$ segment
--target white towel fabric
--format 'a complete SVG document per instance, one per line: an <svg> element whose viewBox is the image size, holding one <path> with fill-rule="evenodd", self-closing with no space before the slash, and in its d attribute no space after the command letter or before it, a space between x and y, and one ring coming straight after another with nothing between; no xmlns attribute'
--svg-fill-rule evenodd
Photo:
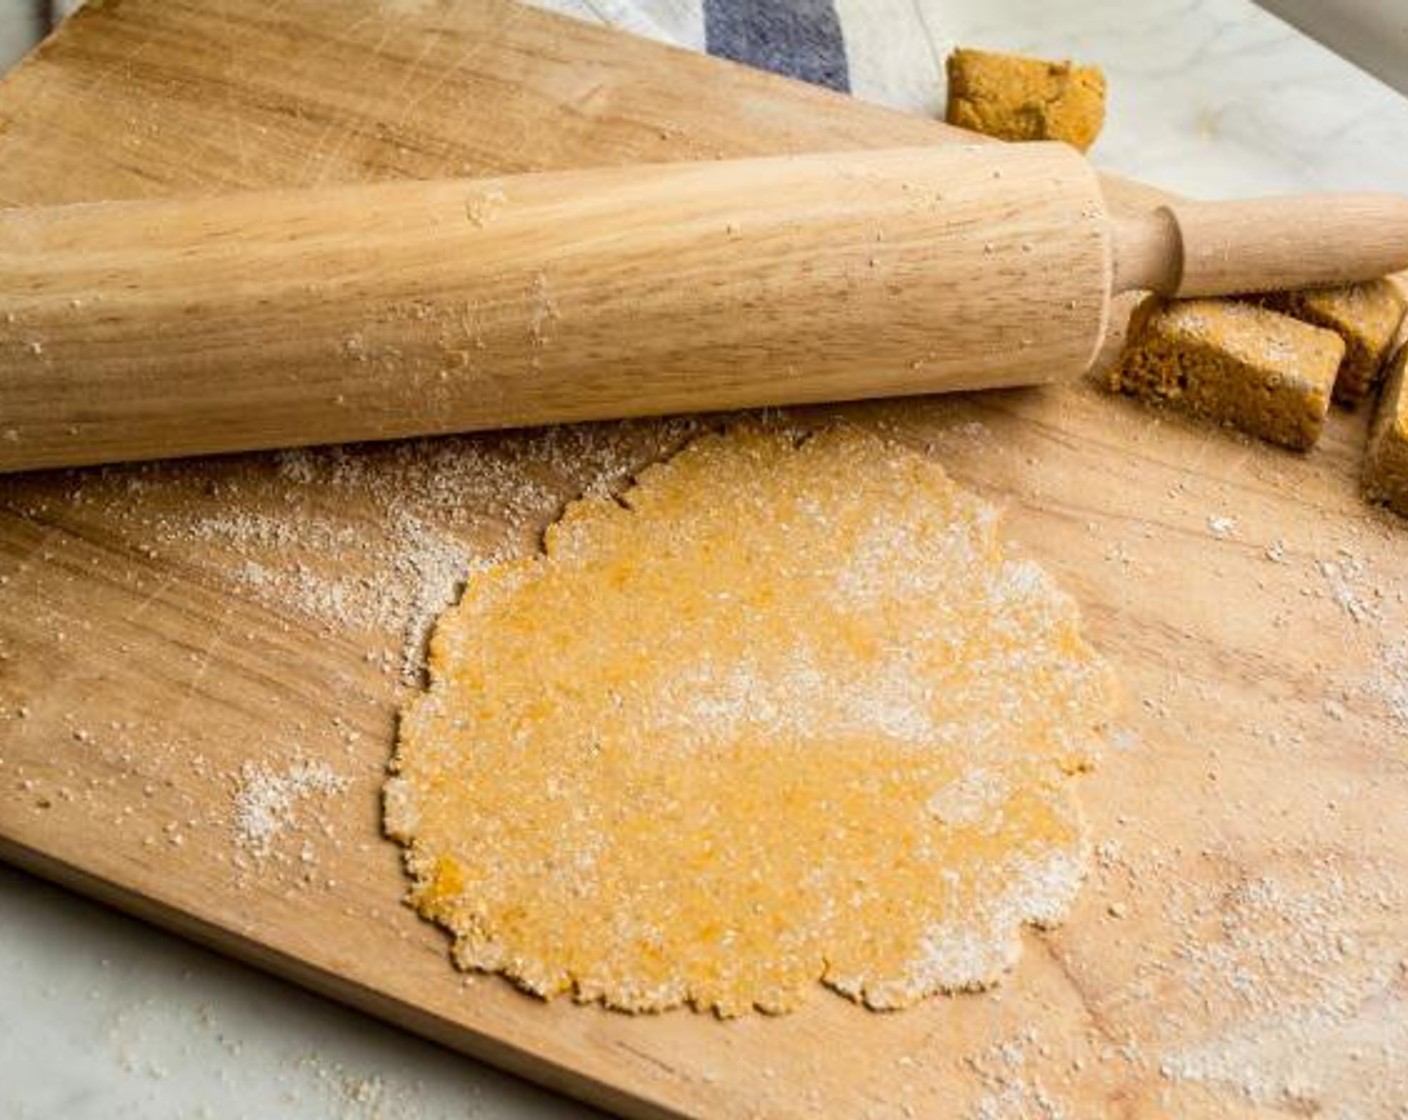
<svg viewBox="0 0 1408 1120"><path fill-rule="evenodd" d="M535 0L538 6L593 22L605 23L662 41L731 58L813 81L828 69L828 60L838 55L844 61L845 81L827 83L869 101L931 114L941 113L945 98L944 59L955 44L940 10L940 0Z"/></svg>

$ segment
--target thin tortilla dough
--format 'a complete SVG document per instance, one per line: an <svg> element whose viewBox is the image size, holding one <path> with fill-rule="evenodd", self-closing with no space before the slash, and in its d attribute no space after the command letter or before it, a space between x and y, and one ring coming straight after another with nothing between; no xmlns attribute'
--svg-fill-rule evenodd
<svg viewBox="0 0 1408 1120"><path fill-rule="evenodd" d="M415 908L454 934L454 959L462 968L497 971L544 998L563 993L628 1011L655 1011L686 1003L724 1015L797 1008L817 980L874 1008L903 1008L935 992L986 987L1018 958L1022 924L1049 926L1061 919L1083 876L1088 853L1071 776L1089 765L1113 697L1109 671L1080 636L1076 607L1033 562L1003 558L992 509L954 485L932 460L848 425L805 437L750 426L701 439L644 474L621 498L595 494L573 504L546 534L543 553L476 572L432 636L429 689L406 707L385 799L386 830L406 846Z"/></svg>

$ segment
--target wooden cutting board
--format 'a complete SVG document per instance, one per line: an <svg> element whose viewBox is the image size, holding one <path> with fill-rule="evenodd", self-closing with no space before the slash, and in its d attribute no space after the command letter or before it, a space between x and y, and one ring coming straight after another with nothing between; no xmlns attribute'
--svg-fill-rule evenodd
<svg viewBox="0 0 1408 1120"><path fill-rule="evenodd" d="M532 548L543 525L589 483L617 481L690 436L693 425L663 422L0 479L0 855L408 1028L588 1100L635 1116L1253 1116L1343 1108L1383 1116L1408 1097L1408 703L1404 683L1408 527L1362 505L1354 485L1366 417L1337 414L1321 447L1304 459L1076 387L836 409L939 458L960 481L1007 507L1009 535L1080 598L1094 639L1120 669L1128 694L1118 734L1082 793L1097 848L1096 868L1064 928L1027 936L1021 964L998 989L877 1016L821 989L802 1013L724 1023L685 1011L640 1019L523 996L495 977L462 978L449 967L444 938L404 908L398 850L379 836L378 793L399 703L415 680L419 636L468 563ZM18 204L854 146L952 141L945 127L732 66L502 3L95 0L0 85L0 202ZM1112 182L1125 203L1149 192Z"/></svg>

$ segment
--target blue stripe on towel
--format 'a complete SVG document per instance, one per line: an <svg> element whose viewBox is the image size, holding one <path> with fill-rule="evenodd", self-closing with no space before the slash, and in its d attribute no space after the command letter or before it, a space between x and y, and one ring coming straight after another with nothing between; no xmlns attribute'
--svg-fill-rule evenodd
<svg viewBox="0 0 1408 1120"><path fill-rule="evenodd" d="M831 0L703 0L707 52L843 92L849 92L848 68L840 23Z"/></svg>

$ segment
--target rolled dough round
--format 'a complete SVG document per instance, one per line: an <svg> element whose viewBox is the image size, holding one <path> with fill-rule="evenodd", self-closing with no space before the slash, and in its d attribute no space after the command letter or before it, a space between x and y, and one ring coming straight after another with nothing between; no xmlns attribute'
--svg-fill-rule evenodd
<svg viewBox="0 0 1408 1120"><path fill-rule="evenodd" d="M668 462L649 468L626 494L578 500L546 534L543 553L475 573L432 637L429 688L406 708L385 799L386 829L406 846L414 907L452 932L459 966L501 972L528 990L642 1012L687 1003L725 1015L794 1009L818 980L874 1008L902 1008L936 991L984 987L1017 959L1022 924L1049 925L1061 918L1083 875L1086 851L1071 775L1088 765L1112 697L1108 671L1080 636L1076 607L1035 564L1002 556L992 509L956 487L933 461L848 425L807 437L750 427L699 439Z"/></svg>

